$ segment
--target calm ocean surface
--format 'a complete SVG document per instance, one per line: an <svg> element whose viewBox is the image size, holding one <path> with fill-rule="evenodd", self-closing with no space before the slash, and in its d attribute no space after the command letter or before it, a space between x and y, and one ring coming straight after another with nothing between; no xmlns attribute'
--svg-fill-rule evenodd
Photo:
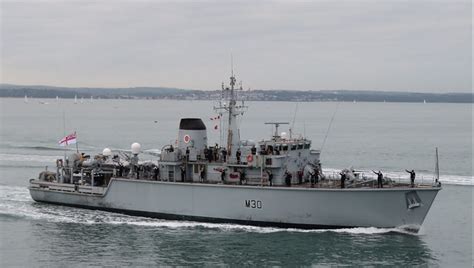
<svg viewBox="0 0 474 268"><path fill-rule="evenodd" d="M27 190L28 180L36 176L46 165L53 166L55 159L63 156L64 152L56 144L64 133L64 113L67 133L77 131L80 150L90 153L100 153L105 146L114 149L129 149L131 142L140 142L144 151L155 151L176 140L180 117L202 117L208 128L209 143L219 142L219 130L214 130L215 121L211 121L213 101L115 100L97 100L74 104L72 100L42 100L47 106L34 99L25 104L23 99L0 99L0 267L21 266L55 266L192 265L273 265L296 266L371 265L473 267L473 139L472 104L373 103L326 103L249 102L249 109L241 123L241 138L259 140L272 134L270 127L262 123L270 121L294 121L294 133L301 134L313 140L312 148L318 149L322 146L332 115L337 111L322 153L323 169L327 174L351 166L358 170L378 169L396 179L408 179L404 169L416 169L418 181L430 182L433 178L435 146L439 148L442 188L418 234L411 234L394 229L360 228L336 230L299 230L160 220L36 203L32 201Z"/></svg>

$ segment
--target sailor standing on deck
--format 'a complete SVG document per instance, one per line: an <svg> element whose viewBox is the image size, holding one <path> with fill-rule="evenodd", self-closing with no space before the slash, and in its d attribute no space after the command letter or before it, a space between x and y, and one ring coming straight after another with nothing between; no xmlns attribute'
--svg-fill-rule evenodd
<svg viewBox="0 0 474 268"><path fill-rule="evenodd" d="M200 182L204 182L205 178L205 167L206 166L202 165L200 171Z"/></svg>
<svg viewBox="0 0 474 268"><path fill-rule="evenodd" d="M309 172L311 187L313 188L315 184L319 183L318 182L317 177L317 173L315 169L313 172Z"/></svg>
<svg viewBox="0 0 474 268"><path fill-rule="evenodd" d="M222 183L224 183L226 172L226 171L224 168L221 172L221 179Z"/></svg>
<svg viewBox="0 0 474 268"><path fill-rule="evenodd" d="M237 165L238 164L240 164L241 160L241 152L239 147L236 152Z"/></svg>
<svg viewBox="0 0 474 268"><path fill-rule="evenodd" d="M256 155L257 150L254 144L251 149L251 153L252 155Z"/></svg>
<svg viewBox="0 0 474 268"><path fill-rule="evenodd" d="M190 153L189 147L186 147L185 156L186 154L186 161L189 161L190 157L189 159Z"/></svg>
<svg viewBox="0 0 474 268"><path fill-rule="evenodd" d="M291 182L292 176L290 172L289 173L287 169L285 172L285 180L286 186L291 187Z"/></svg>
<svg viewBox="0 0 474 268"><path fill-rule="evenodd" d="M383 175L381 171L376 172L373 170L372 170L374 174L378 175L377 176L377 180L378 188L383 188Z"/></svg>
<svg viewBox="0 0 474 268"><path fill-rule="evenodd" d="M297 172L298 180L298 184L302 184L303 178L303 176L304 174L302 170L301 170Z"/></svg>
<svg viewBox="0 0 474 268"><path fill-rule="evenodd" d="M208 150L207 146L205 146L203 152L204 159L210 161L209 156L208 158L209 154L209 148Z"/></svg>
<svg viewBox="0 0 474 268"><path fill-rule="evenodd" d="M409 173L410 173L411 187L414 187L414 183L416 175L415 171L412 169L411 171L407 170L405 171Z"/></svg>
<svg viewBox="0 0 474 268"><path fill-rule="evenodd" d="M222 160L223 162L227 162L227 150L224 148L222 148Z"/></svg>
<svg viewBox="0 0 474 268"><path fill-rule="evenodd" d="M271 171L269 170L265 171L267 172L269 181L269 186L273 186L273 182L272 184L273 179L273 175Z"/></svg>
<svg viewBox="0 0 474 268"><path fill-rule="evenodd" d="M214 161L218 161L219 157L218 159L218 149L219 147L217 143L216 143L214 148L213 149L213 155Z"/></svg>
<svg viewBox="0 0 474 268"><path fill-rule="evenodd" d="M182 166L180 167L181 173L181 181L183 182L185 181L186 171L184 166Z"/></svg>
<svg viewBox="0 0 474 268"><path fill-rule="evenodd" d="M345 188L345 182L346 178L347 178L345 173L343 172L340 173L341 177L341 180L340 178L341 182L341 189Z"/></svg>

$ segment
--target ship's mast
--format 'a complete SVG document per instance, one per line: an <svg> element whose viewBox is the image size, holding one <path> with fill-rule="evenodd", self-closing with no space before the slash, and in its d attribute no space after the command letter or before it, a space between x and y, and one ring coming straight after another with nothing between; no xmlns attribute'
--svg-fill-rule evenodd
<svg viewBox="0 0 474 268"><path fill-rule="evenodd" d="M239 146L240 142L240 136L239 129L237 121L237 117L243 114L247 107L244 105L243 100L241 105L237 105L237 97L236 90L242 90L242 85L240 88L236 88L236 79L234 75L233 68L233 61L231 57L231 68L230 87L224 87L224 82L222 85L222 99L217 107L214 107L215 111L219 114L227 113L227 129L224 129L223 134L225 136L223 142L227 151L228 159L235 159L235 152Z"/></svg>

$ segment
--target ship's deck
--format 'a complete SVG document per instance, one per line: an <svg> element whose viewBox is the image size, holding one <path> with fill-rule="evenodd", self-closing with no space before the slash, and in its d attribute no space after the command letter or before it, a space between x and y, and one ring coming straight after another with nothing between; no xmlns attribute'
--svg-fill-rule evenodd
<svg viewBox="0 0 474 268"><path fill-rule="evenodd" d="M185 182L175 181L171 183L210 185L216 185L256 187L288 188L304 188L327 189L341 189L341 184L340 180L327 180L322 180L317 183L303 182L301 184L297 183L290 186L284 185L276 185L270 186L267 181L262 182L250 181L244 182L241 184L237 182L229 182L225 183L219 182L210 182L206 181L202 182ZM86 184L81 185L77 184L52 182L36 180L31 179L30 182L30 187L33 188L56 191L67 192L74 192L87 194L100 195L105 193L109 185L93 186ZM377 180L366 180L350 183L351 182L346 182L344 189L378 189ZM385 189L398 188L425 188L432 188L433 184L416 184L412 187L410 183L401 182L397 182L393 181L385 181L383 188ZM137 180L137 179L125 177L118 177L115 179L122 179L144 182L148 181L153 182L170 182L168 181L141 179Z"/></svg>

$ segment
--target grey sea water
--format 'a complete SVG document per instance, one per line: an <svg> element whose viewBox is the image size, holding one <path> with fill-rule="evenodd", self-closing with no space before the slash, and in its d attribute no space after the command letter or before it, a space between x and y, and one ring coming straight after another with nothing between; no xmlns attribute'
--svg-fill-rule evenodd
<svg viewBox="0 0 474 268"><path fill-rule="evenodd" d="M98 154L103 148L128 149L132 142L140 142L144 151L155 151L176 140L178 123L181 117L202 117L207 125L209 142L219 142L219 130L214 130L213 101L119 100L97 100L74 104L72 100L42 100L42 105L38 100L0 99L0 266L62 266L185 265L274 265L293 266L374 265L471 267L473 259L473 227L472 104L372 103L314 103L252 102L241 123L241 138L258 140L271 135L271 129L262 123L270 121L290 121L295 135L304 135L313 140L312 148L320 149L327 134L322 154L324 172L329 173L351 166L359 170L379 169L396 179L407 179L404 169L415 168L418 181L430 182L433 178L435 147L439 147L442 188L418 235L395 229L359 228L336 230L308 230L265 228L223 224L169 221L35 203L31 200L27 188L29 178L33 178L47 165L52 166L55 160L65 154L56 144L65 132L77 132L80 150ZM335 111L335 117L328 134L328 125Z"/></svg>

